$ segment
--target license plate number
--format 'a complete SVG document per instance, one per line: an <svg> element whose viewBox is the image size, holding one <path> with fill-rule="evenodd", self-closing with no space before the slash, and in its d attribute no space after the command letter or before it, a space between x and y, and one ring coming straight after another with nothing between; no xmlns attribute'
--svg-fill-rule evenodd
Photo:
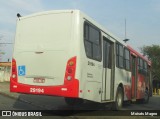
<svg viewBox="0 0 160 119"><path fill-rule="evenodd" d="M45 83L45 78L34 78L33 81L33 83Z"/></svg>

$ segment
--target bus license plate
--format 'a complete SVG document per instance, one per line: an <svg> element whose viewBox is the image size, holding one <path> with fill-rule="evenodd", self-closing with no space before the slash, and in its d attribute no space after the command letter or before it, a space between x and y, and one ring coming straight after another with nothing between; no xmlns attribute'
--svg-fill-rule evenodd
<svg viewBox="0 0 160 119"><path fill-rule="evenodd" d="M45 78L34 78L33 81L35 83L45 83Z"/></svg>

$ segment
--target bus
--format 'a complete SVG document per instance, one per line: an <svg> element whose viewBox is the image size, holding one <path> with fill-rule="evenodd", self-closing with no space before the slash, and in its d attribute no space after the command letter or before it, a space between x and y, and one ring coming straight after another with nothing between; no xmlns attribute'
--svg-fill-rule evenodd
<svg viewBox="0 0 160 119"><path fill-rule="evenodd" d="M151 86L151 67L151 62L106 29L91 18L79 10L51 10L53 11L48 11L37 13L22 17L19 15L17 19L17 24L14 47L12 62L12 71L10 79L10 91L13 92L29 94L42 95L59 96L64 97L65 102L70 105L81 104L86 100L102 103L111 103L114 110L118 110L121 109L124 101L134 101L139 99L147 103L149 99L149 93Z"/></svg>

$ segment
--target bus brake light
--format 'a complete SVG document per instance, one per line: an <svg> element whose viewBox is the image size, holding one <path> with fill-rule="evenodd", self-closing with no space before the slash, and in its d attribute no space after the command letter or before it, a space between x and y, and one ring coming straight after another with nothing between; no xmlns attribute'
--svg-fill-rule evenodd
<svg viewBox="0 0 160 119"><path fill-rule="evenodd" d="M76 57L72 57L72 58L68 60L66 70L65 77L65 81L67 78L67 81L72 81L70 80L74 79L75 75L76 65Z"/></svg>
<svg viewBox="0 0 160 119"><path fill-rule="evenodd" d="M72 68L68 68L68 70L67 70L70 75L73 71Z"/></svg>
<svg viewBox="0 0 160 119"><path fill-rule="evenodd" d="M12 62L12 70L11 79L15 81L17 81L17 72L16 61L13 57Z"/></svg>

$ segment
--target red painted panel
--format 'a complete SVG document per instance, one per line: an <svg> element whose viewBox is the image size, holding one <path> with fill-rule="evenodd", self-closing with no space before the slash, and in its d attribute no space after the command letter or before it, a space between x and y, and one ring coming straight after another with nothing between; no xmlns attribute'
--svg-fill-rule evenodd
<svg viewBox="0 0 160 119"><path fill-rule="evenodd" d="M132 89L132 98L136 97L135 96L135 78L136 77L132 76L132 82L131 85L132 83L131 89L132 87L131 91Z"/></svg>
<svg viewBox="0 0 160 119"><path fill-rule="evenodd" d="M145 85L144 76L140 74L138 74L138 78L137 87L137 99L142 99L144 97L145 89Z"/></svg>
<svg viewBox="0 0 160 119"><path fill-rule="evenodd" d="M16 82L12 80L12 79L11 77L10 84L10 91L13 92L23 93L32 94L50 95L58 96L69 97L79 97L79 81L76 79L75 79L69 83L65 85L64 83L64 85L54 86L37 86L31 85L21 84ZM43 90L43 92L41 91L37 92L39 91L30 91L35 89L36 90Z"/></svg>
<svg viewBox="0 0 160 119"><path fill-rule="evenodd" d="M126 99L131 100L131 86L129 85L124 85L124 95L128 98Z"/></svg>

